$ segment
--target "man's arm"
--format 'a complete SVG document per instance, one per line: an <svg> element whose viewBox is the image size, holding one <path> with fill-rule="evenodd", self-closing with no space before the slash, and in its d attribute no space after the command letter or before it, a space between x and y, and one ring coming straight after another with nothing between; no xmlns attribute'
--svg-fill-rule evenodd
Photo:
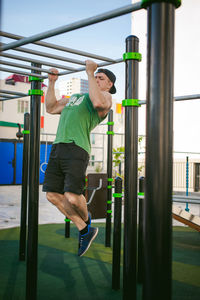
<svg viewBox="0 0 200 300"><path fill-rule="evenodd" d="M58 78L58 70L56 69L50 69L51 72L55 73L55 75L49 74L48 79L49 77L49 82L47 91L46 95L45 100L46 111L51 114L60 114L68 101L66 98L62 99L58 101L55 95L55 83Z"/></svg>
<svg viewBox="0 0 200 300"><path fill-rule="evenodd" d="M101 91L97 84L94 74L97 68L97 64L94 62L90 60L87 60L86 63L86 71L88 76L89 90L89 95L94 107L98 112L98 114L100 117L104 117L109 111L112 105L112 98L109 92L105 91Z"/></svg>

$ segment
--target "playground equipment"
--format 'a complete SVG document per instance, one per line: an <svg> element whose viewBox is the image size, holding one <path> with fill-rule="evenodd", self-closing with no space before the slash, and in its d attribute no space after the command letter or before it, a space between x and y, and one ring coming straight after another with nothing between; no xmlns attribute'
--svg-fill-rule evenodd
<svg viewBox="0 0 200 300"><path fill-rule="evenodd" d="M185 224L194 229L200 232L200 217L192 214L185 210L183 210L179 207L175 205L173 205L172 208L172 214L173 218L180 222Z"/></svg>
<svg viewBox="0 0 200 300"><path fill-rule="evenodd" d="M19 48L15 50L35 54L36 51L19 47L28 43L38 43L39 40L93 24L147 7L148 19L148 57L147 74L148 78L147 95L147 117L146 174L148 180L146 184L146 200L144 204L144 224L143 228L145 272L143 282L143 299L166 300L171 299L171 218L172 172L173 102L173 86L174 20L175 8L180 6L180 0L143 0L143 1L65 26L10 43L1 47L2 51ZM139 47L139 41L137 37L131 36L126 39L126 51L124 58L126 65L126 98L123 103L125 107L125 192L124 257L123 299L132 299L137 297L137 260L137 230L136 226L137 206L137 164L138 108L141 103L138 99L138 63L142 56L138 53ZM31 89L29 93L31 100L30 142L32 146L30 150L29 199L27 269L26 300L35 300L37 293L37 248L38 226L38 188L40 120L41 79L46 78L41 72L49 73L40 67L49 63L28 59L32 64L32 73L22 72L1 67L1 71L14 72L30 76L31 84ZM111 59L106 59L98 65L100 67L122 62L122 59L115 60ZM72 68L60 73L59 76L76 72L83 71L86 67ZM54 58L67 61L75 62L64 57L53 56ZM43 57L45 54L37 51ZM80 51L73 52L80 55ZM75 63L84 65L80 61ZM16 59L24 59L15 56ZM49 44L50 47L57 47Z"/></svg>

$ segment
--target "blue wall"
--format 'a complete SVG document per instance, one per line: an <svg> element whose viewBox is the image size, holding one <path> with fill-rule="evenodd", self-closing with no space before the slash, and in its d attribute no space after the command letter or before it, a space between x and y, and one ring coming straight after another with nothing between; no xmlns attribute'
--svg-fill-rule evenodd
<svg viewBox="0 0 200 300"><path fill-rule="evenodd" d="M0 184L21 184L22 182L22 175L23 153L23 143L16 140L10 140L2 141L1 139L0 144L0 164L1 168L0 177ZM44 175L51 150L52 145L41 144L40 147L40 184L42 184L44 180Z"/></svg>

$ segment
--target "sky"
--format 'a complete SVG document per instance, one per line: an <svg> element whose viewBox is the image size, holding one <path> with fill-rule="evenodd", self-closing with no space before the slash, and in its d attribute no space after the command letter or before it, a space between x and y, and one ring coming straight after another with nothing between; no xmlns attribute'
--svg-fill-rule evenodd
<svg viewBox="0 0 200 300"><path fill-rule="evenodd" d="M131 4L131 0L103 0L99 1L89 0L56 0L36 0L33 2L26 0L2 0L1 19L1 30L15 34L25 36L29 36L62 26L118 8L127 5ZM147 14L146 10L141 10L133 13L133 31L131 28L131 14L113 19L47 39L45 41L64 46L89 52L116 59L121 58L125 50L125 38L131 34L138 36L140 43L139 50L143 58L139 66L139 99L143 100L146 99L146 66ZM175 56L174 79L174 95L178 96L194 94L200 94L200 19L199 15L200 9L200 0L182 0L182 4L180 8L176 9L175 16ZM183 101L174 104L174 150L178 151L193 152L200 152L200 100L195 100L191 101ZM114 97L115 101L120 102L125 98L125 68L124 63L108 66L116 75L117 79L116 83L117 93ZM139 134L145 134L145 106L141 106L139 114ZM24 47L65 56L64 52L58 52L45 48L29 44ZM86 58L66 53L66 57L76 58L84 61ZM74 77L87 78L85 72L73 74ZM60 77L59 81L69 79L73 75ZM1 79L11 74L2 72ZM2 38L2 42L10 42L14 40ZM10 49L8 53L23 55ZM40 57L34 56L33 58L43 60ZM70 65L72 66L79 67L78 65Z"/></svg>

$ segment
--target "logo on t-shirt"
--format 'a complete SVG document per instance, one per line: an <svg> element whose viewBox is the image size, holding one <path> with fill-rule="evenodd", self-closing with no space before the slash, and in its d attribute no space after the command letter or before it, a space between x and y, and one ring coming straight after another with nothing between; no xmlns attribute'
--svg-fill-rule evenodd
<svg viewBox="0 0 200 300"><path fill-rule="evenodd" d="M70 97L69 102L65 105L68 106L80 105L84 99L84 95L80 97L76 96L75 97L74 95Z"/></svg>

